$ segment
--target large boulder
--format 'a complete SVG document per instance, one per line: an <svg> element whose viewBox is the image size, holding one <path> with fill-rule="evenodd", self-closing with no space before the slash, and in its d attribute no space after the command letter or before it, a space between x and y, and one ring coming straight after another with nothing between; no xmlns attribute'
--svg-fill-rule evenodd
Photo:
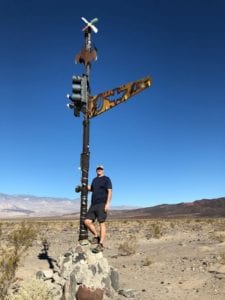
<svg viewBox="0 0 225 300"><path fill-rule="evenodd" d="M87 287L83 285L80 285L76 294L76 299L79 300L103 300L104 292L104 290L99 288L93 289Z"/></svg>

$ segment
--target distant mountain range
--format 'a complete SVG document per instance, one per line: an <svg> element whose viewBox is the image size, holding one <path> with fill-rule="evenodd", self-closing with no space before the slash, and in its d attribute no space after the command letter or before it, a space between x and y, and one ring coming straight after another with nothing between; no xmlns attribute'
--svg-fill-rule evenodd
<svg viewBox="0 0 225 300"><path fill-rule="evenodd" d="M80 203L78 199L74 200L63 198L42 197L38 197L31 195L9 195L0 193L0 218L25 217L33 217L50 216L61 215L72 212L79 211Z"/></svg>
<svg viewBox="0 0 225 300"><path fill-rule="evenodd" d="M197 200L193 202L186 203L172 204L164 204L152 207L142 208L131 210L115 211L111 211L110 214L111 218L143 218L166 217L183 217L187 216L198 217L225 217L225 197L214 199L207 199Z"/></svg>
<svg viewBox="0 0 225 300"><path fill-rule="evenodd" d="M0 218L32 217L50 217L59 216L79 218L80 204L80 199L76 199L72 200L67 198L39 197L31 195L9 195L0 193ZM125 206L112 206L108 216L111 218L143 218L166 217L198 216L201 217L225 217L225 197L222 198L197 200L193 202L174 204L164 204L156 206L143 208L137 208Z"/></svg>
<svg viewBox="0 0 225 300"><path fill-rule="evenodd" d="M71 214L75 214L79 216L80 208L80 199L75 199L73 200L66 198L40 197L31 195L11 195L0 193L0 218L5 218L28 217L49 217L67 215ZM121 210L130 208L127 206L120 206L118 207L113 208Z"/></svg>

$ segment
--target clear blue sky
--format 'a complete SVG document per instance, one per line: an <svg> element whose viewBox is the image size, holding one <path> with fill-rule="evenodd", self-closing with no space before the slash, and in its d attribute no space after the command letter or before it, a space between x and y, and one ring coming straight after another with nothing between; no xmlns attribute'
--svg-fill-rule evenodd
<svg viewBox="0 0 225 300"><path fill-rule="evenodd" d="M98 49L98 60L91 65L91 90L93 95L149 75L153 78L153 86L130 100L91 120L90 137L90 147L91 155L89 181L95 176L95 166L99 163L105 164L105 174L111 177L113 184L113 205L151 206L164 203L186 202L198 199L225 196L225 4L223 0L208 1L160 0L121 1L29 0L0 0L0 104L0 136L1 140L0 161L0 192L11 194L32 194L38 196L47 196L77 198L73 188L80 182L81 173L78 169L82 147L82 118L75 118L72 111L67 109L66 93L71 92L71 76L84 73L84 66L74 64L74 57L84 45L81 16L91 19L98 16L98 34L92 34L92 41Z"/></svg>

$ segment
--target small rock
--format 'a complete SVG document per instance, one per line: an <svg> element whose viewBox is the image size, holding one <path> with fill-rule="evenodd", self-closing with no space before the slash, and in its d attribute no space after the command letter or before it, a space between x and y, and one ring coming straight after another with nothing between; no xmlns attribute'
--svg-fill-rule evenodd
<svg viewBox="0 0 225 300"><path fill-rule="evenodd" d="M84 248L83 250L82 246L78 245L75 250L76 253L84 253Z"/></svg>
<svg viewBox="0 0 225 300"><path fill-rule="evenodd" d="M116 269L112 268L110 268L110 276L112 288L115 290L118 290L119 288L119 275Z"/></svg>
<svg viewBox="0 0 225 300"><path fill-rule="evenodd" d="M64 257L68 257L72 255L72 253L70 252L66 252L64 255Z"/></svg>
<svg viewBox="0 0 225 300"><path fill-rule="evenodd" d="M136 291L132 289L122 289L121 291L120 289L118 293L121 295L122 295L127 298L135 298L137 295L138 294L137 291Z"/></svg>
<svg viewBox="0 0 225 300"><path fill-rule="evenodd" d="M43 280L45 276L44 275L43 271L38 271L36 274L36 279L42 279Z"/></svg>
<svg viewBox="0 0 225 300"><path fill-rule="evenodd" d="M53 278L53 270L51 269L49 270L44 270L42 271L44 274L45 279L44 277L45 281L46 279L50 279Z"/></svg>

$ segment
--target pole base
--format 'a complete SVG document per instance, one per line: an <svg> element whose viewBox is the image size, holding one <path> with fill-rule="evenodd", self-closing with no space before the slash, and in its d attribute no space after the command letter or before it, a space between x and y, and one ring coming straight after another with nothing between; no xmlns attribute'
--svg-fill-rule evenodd
<svg viewBox="0 0 225 300"><path fill-rule="evenodd" d="M88 245L89 243L88 239L81 239L83 240L79 240L79 244L82 246Z"/></svg>

